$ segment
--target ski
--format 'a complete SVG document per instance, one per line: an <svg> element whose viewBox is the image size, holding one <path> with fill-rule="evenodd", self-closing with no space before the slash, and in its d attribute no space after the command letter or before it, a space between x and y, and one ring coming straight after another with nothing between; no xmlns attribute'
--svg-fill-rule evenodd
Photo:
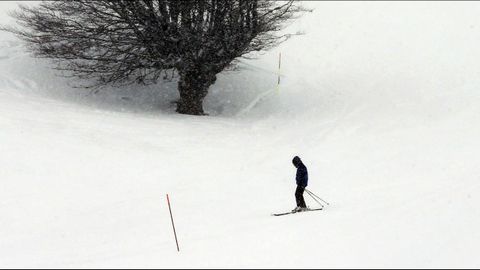
<svg viewBox="0 0 480 270"><path fill-rule="evenodd" d="M292 212L293 211L281 213L275 213L271 215L273 216L280 216L292 214L305 212L316 211L323 210L323 208L312 208L314 209L309 209L304 211Z"/></svg>

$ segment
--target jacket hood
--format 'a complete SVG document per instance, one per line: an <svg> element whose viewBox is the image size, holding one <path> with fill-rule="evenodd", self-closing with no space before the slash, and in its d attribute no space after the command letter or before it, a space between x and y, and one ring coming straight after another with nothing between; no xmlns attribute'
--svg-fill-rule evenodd
<svg viewBox="0 0 480 270"><path fill-rule="evenodd" d="M297 156L295 156L292 161L293 165L298 168L302 163L301 159Z"/></svg>

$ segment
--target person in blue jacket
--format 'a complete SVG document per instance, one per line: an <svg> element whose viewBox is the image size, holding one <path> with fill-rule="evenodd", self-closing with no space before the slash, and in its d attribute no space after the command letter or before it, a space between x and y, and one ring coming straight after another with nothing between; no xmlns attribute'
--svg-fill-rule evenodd
<svg viewBox="0 0 480 270"><path fill-rule="evenodd" d="M293 211L293 212L304 211L308 209L305 202L303 195L304 191L308 184L308 172L306 167L298 156L295 156L292 161L293 165L297 168L296 177L296 182L297 186L295 194L296 202L297 206Z"/></svg>

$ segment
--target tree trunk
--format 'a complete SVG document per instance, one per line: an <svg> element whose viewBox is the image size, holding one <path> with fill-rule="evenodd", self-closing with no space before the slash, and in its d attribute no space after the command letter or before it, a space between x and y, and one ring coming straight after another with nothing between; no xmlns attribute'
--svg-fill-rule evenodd
<svg viewBox="0 0 480 270"><path fill-rule="evenodd" d="M203 108L203 101L208 93L208 89L211 84L215 81L216 77L215 75L207 75L197 71L195 72L190 72L180 73L180 79L178 83L178 89L180 94L180 98L177 102L177 107L176 111L181 114L198 115L205 115Z"/></svg>

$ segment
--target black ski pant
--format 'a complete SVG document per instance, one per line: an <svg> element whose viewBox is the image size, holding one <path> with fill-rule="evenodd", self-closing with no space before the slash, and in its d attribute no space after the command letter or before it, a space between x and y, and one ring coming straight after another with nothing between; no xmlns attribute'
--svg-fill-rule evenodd
<svg viewBox="0 0 480 270"><path fill-rule="evenodd" d="M301 207L306 208L306 204L304 199L303 194L305 190L305 187L297 186L296 190L295 195L297 206Z"/></svg>

